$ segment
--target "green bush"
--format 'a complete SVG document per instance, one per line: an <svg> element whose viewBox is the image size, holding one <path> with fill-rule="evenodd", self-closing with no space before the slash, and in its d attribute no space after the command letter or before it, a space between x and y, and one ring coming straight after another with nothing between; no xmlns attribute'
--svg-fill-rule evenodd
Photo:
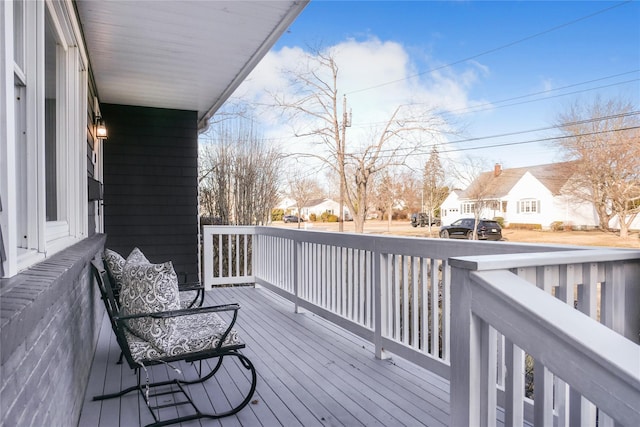
<svg viewBox="0 0 640 427"><path fill-rule="evenodd" d="M311 213L309 216L309 220L313 222L316 222L317 220L316 214L315 213Z"/></svg>
<svg viewBox="0 0 640 427"><path fill-rule="evenodd" d="M502 217L494 217L494 219L502 228L506 227L504 225L504 218Z"/></svg>
<svg viewBox="0 0 640 427"><path fill-rule="evenodd" d="M510 223L509 226L510 229L532 230L541 230L542 228L541 224L523 223Z"/></svg>
<svg viewBox="0 0 640 427"><path fill-rule="evenodd" d="M282 221L284 214L284 210L282 209L273 209L271 213L271 220L274 221Z"/></svg>
<svg viewBox="0 0 640 427"><path fill-rule="evenodd" d="M324 212L321 214L321 218L322 222L338 222L338 216L330 213L328 212Z"/></svg>

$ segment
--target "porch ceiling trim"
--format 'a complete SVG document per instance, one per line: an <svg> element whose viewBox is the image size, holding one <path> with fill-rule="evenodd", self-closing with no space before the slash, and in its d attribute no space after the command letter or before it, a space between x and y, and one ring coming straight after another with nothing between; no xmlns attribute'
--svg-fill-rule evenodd
<svg viewBox="0 0 640 427"><path fill-rule="evenodd" d="M206 129L209 119L231 95L286 30L310 0L199 1L111 1L78 0L76 4L82 26L100 101L106 103L197 111L199 130Z"/></svg>

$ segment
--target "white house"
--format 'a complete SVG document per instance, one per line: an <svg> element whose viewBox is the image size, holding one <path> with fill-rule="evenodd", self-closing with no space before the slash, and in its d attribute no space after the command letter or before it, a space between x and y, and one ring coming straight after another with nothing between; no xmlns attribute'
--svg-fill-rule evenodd
<svg viewBox="0 0 640 427"><path fill-rule="evenodd" d="M493 171L483 173L465 190L453 190L441 205L442 223L446 225L462 217L473 216L477 198L471 198L471 194L483 194L484 207L480 216L486 218L503 217L505 224L537 224L547 230L555 222L561 222L566 225L589 228L598 226L598 217L592 204L578 201L563 192L572 176L575 161L549 164L503 170L500 165L496 165ZM484 186L481 192L472 190L480 185ZM640 228L637 220L632 228Z"/></svg>
<svg viewBox="0 0 640 427"><path fill-rule="evenodd" d="M312 199L300 209L300 213L301 217L307 220L309 219L311 214L314 214L319 219L322 214L326 213L335 215L339 215L339 203L332 199L326 198L319 198L317 199ZM294 202L296 201L288 200L289 204L284 208L285 212L289 212L294 214L298 214L298 208ZM349 220L350 218L349 208L345 207L343 208L345 220Z"/></svg>

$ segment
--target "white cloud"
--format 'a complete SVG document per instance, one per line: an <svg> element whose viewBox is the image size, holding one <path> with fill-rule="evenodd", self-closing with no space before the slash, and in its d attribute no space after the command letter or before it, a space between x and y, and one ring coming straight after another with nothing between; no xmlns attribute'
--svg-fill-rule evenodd
<svg viewBox="0 0 640 427"><path fill-rule="evenodd" d="M371 128L386 122L396 107L407 104L421 104L427 107L447 111L458 111L480 103L469 99L469 90L490 72L487 67L475 61L458 73L449 67L421 75L424 70L417 69L408 52L401 43L385 41L372 37L363 41L346 40L325 50L335 58L339 68L338 92L341 103L343 94L347 95L348 105L353 113L353 127L349 130L351 141L370 135ZM251 102L267 105L272 103L272 92L294 97L291 89L282 71L294 69L305 61L305 51L298 47L286 47L279 50L269 52L235 93L233 98L241 98ZM274 108L261 109L257 119L261 122L265 138L279 141L285 151L298 152L310 149L292 136L292 130ZM442 64L429 64L433 69Z"/></svg>

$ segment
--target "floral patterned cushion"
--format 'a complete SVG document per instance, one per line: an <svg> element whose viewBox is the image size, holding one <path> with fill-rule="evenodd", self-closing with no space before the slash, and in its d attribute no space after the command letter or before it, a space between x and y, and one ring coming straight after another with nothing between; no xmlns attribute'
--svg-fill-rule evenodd
<svg viewBox="0 0 640 427"><path fill-rule="evenodd" d="M149 263L148 259L144 255L140 249L135 247L129 255L126 260L118 253L109 249L105 249L104 252L103 259L109 273L115 282L114 284L117 288L121 287L124 280L123 274L126 261L139 262L144 262Z"/></svg>
<svg viewBox="0 0 640 427"><path fill-rule="evenodd" d="M221 319L217 313L204 313L199 314L176 317L176 326L169 340L170 344L166 351L158 348L149 342L127 331L125 333L133 359L137 362L143 362L169 356L178 356L183 354L214 349L218 345L223 334L227 328L227 324ZM236 332L233 328L221 346L243 345Z"/></svg>
<svg viewBox="0 0 640 427"><path fill-rule="evenodd" d="M171 262L160 264L153 264L143 261L139 258L130 256L126 261L123 271L123 280L119 295L122 315L126 315L174 310L181 309L180 305L177 278ZM129 320L128 325L131 332L148 341L159 349L166 352L170 347L169 339L172 335L176 327L176 319L172 318L166 319L142 318Z"/></svg>
<svg viewBox="0 0 640 427"><path fill-rule="evenodd" d="M126 261L150 263L149 261L139 248L135 247L129 255L126 260L118 253L109 249L104 249L103 259L109 273L114 282L113 284L117 289L121 288L124 279L123 274ZM184 291L179 294L181 308L189 308L197 296L197 291ZM117 295L119 291L115 293Z"/></svg>

